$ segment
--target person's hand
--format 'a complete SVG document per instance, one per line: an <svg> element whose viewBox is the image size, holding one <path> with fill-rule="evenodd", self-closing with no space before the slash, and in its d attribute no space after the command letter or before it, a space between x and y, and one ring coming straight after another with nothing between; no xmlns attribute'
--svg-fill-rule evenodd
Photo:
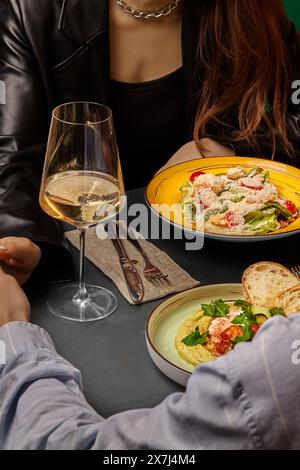
<svg viewBox="0 0 300 470"><path fill-rule="evenodd" d="M30 305L26 296L22 289L16 280L13 276L7 275L0 267L0 327L7 323L17 321L28 322L30 318Z"/></svg>
<svg viewBox="0 0 300 470"><path fill-rule="evenodd" d="M189 142L179 149L170 159L158 172L158 173L167 168L176 164L195 159L202 158L217 156L230 156L234 155L233 149L225 146L214 140L209 138L205 138L200 141L205 146L205 151L201 154L194 141Z"/></svg>
<svg viewBox="0 0 300 470"><path fill-rule="evenodd" d="M13 276L17 280L20 285L24 285L29 279L32 273L39 263L41 256L40 248L28 239L24 238L10 237L0 239L0 266L6 274Z"/></svg>

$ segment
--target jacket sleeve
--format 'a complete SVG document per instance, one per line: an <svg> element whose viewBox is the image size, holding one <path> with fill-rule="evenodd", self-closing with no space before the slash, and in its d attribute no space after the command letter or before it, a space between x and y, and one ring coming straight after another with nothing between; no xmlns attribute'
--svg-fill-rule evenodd
<svg viewBox="0 0 300 470"><path fill-rule="evenodd" d="M67 277L71 277L72 263L58 223L46 215L39 206L39 189L42 172L49 122L49 105L35 58L22 27L22 20L16 0L0 0L0 82L1 86L0 107L0 236L20 236L27 237L41 245L43 256L42 266L48 266L46 270L42 269L45 279L59 277L59 273L53 274L58 257L64 265L68 272ZM47 253L51 250L51 256ZM63 277L67 276L65 271Z"/></svg>
<svg viewBox="0 0 300 470"><path fill-rule="evenodd" d="M240 344L233 351L213 362L203 364L195 370L190 379L185 393L173 394L153 409L143 409L123 412L106 419L97 414L87 403L82 393L81 375L73 366L57 354L49 336L36 326L17 322L8 324L0 328L0 345L6 345L6 363L0 369L0 449L28 449L32 450L49 449L148 450L165 449L191 450L224 449L298 449L300 440L299 403L300 383L299 379L300 347L300 314L287 318L277 316L266 323L251 343Z"/></svg>

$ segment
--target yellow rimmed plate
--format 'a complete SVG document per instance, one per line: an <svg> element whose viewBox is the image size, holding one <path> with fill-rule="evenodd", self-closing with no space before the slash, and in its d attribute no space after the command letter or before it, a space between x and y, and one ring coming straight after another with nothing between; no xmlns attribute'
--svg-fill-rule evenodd
<svg viewBox="0 0 300 470"><path fill-rule="evenodd" d="M168 377L179 384L185 386L193 371L194 367L182 359L177 352L175 345L175 338L180 327L183 322L198 311L203 303L209 303L214 300L220 299L227 300L235 300L244 298L242 284L236 284L228 283L202 286L177 294L166 300L156 307L149 315L146 325L146 339L148 351L155 365Z"/></svg>
<svg viewBox="0 0 300 470"><path fill-rule="evenodd" d="M233 156L231 157L215 157L193 160L181 163L166 169L161 172L154 177L146 189L146 200L151 209L155 214L174 225L188 231L197 232L191 223L183 219L180 207L181 195L180 188L189 178L196 171L203 171L207 173L217 174L226 173L229 168L235 166L242 166L250 169L258 166L270 171L271 182L278 187L281 197L293 201L298 208L300 208L300 169L295 167L274 161L257 158L239 157ZM203 231L206 237L228 241L248 242L253 241L261 241L289 236L300 233L300 218L299 218L286 227L264 235L254 235L226 234L205 230ZM170 207L176 208L170 212Z"/></svg>

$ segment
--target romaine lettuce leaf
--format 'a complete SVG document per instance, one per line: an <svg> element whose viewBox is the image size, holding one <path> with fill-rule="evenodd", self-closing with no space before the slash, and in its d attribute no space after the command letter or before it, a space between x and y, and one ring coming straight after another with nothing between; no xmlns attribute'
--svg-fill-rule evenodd
<svg viewBox="0 0 300 470"><path fill-rule="evenodd" d="M253 177L259 174L261 174L264 178L263 183L268 182L270 178L269 172L265 170L264 169L259 167L256 167L252 169L247 173L248 178L249 177Z"/></svg>
<svg viewBox="0 0 300 470"><path fill-rule="evenodd" d="M276 209L271 207L266 210L260 209L250 212L244 216L245 220L247 224L257 225L259 223L264 219L270 215L275 215L276 210L274 210Z"/></svg>
<svg viewBox="0 0 300 470"><path fill-rule="evenodd" d="M292 218L293 216L293 214L281 204L278 202L275 201L273 202L266 203L263 209L263 210L271 208L274 208L277 216L282 216L286 219Z"/></svg>
<svg viewBox="0 0 300 470"><path fill-rule="evenodd" d="M258 214L248 222L245 228L248 228L252 230L257 234L261 234L262 235L272 231L278 230L279 226L275 212L267 214L261 211L255 211L259 213L260 214Z"/></svg>
<svg viewBox="0 0 300 470"><path fill-rule="evenodd" d="M207 211L205 215L205 221L208 221L210 217L215 215L224 213L228 210L228 206L226 203L225 205L219 208L212 209L208 210Z"/></svg>
<svg viewBox="0 0 300 470"><path fill-rule="evenodd" d="M182 204L182 206L184 218L190 221L194 220L196 209L194 203L190 201L183 201Z"/></svg>

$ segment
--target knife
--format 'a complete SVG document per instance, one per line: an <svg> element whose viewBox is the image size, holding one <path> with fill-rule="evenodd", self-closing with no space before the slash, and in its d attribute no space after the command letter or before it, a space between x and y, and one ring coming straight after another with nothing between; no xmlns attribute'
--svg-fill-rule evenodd
<svg viewBox="0 0 300 470"><path fill-rule="evenodd" d="M143 299L144 295L144 289L142 281L140 276L134 265L135 265L136 261L134 260L130 260L126 252L122 242L119 236L118 228L116 224L116 238L112 237L111 240L118 254L120 263L123 273L124 277L130 296L132 300L135 304L141 303Z"/></svg>

